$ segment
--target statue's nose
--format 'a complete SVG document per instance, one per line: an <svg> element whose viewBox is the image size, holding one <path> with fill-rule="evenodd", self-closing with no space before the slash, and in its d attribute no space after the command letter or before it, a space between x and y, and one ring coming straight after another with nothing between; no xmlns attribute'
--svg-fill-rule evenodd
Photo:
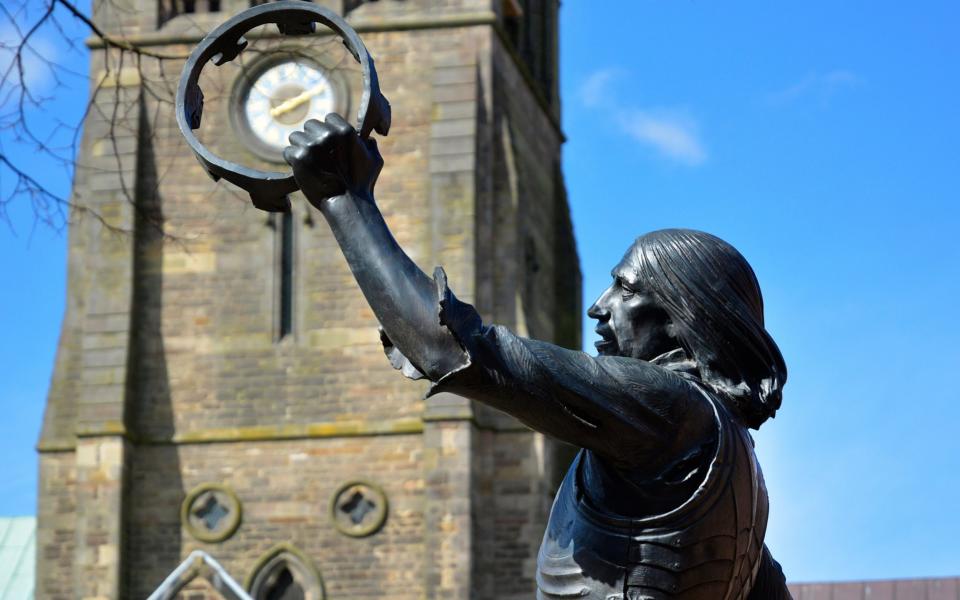
<svg viewBox="0 0 960 600"><path fill-rule="evenodd" d="M608 309L601 307L601 302L603 295L588 309L587 313L588 317L599 320L599 321L603 322L609 319L610 313Z"/></svg>
<svg viewBox="0 0 960 600"><path fill-rule="evenodd" d="M587 313L588 317L596 319L603 323L609 320L611 314L609 308L610 298L613 286L610 286L600 295L588 310Z"/></svg>

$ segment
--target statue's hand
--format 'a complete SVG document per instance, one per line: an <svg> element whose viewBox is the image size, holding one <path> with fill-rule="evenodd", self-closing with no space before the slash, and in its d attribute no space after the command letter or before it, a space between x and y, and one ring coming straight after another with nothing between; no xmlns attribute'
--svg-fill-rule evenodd
<svg viewBox="0 0 960 600"><path fill-rule="evenodd" d="M323 123L312 119L305 123L304 130L292 133L289 138L291 144L283 152L284 159L292 166L294 177L307 198L318 209L327 199L349 193L354 196L372 199L374 185L384 163L374 139L362 139L351 125L338 114L330 113Z"/></svg>

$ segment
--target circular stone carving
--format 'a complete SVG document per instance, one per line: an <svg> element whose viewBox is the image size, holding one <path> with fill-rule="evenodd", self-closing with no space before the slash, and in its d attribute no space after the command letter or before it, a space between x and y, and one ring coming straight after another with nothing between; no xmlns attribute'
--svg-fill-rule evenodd
<svg viewBox="0 0 960 600"><path fill-rule="evenodd" d="M181 523L191 536L201 541L213 543L222 541L230 537L239 526L242 512L240 501L231 489L221 484L207 483L194 488L183 501L181 508Z"/></svg>
<svg viewBox="0 0 960 600"><path fill-rule="evenodd" d="M352 481L343 485L334 493L330 508L331 512L331 517L335 526L341 533L353 537L364 537L376 533L383 525L386 519L388 506L387 497L380 487L366 481Z"/></svg>

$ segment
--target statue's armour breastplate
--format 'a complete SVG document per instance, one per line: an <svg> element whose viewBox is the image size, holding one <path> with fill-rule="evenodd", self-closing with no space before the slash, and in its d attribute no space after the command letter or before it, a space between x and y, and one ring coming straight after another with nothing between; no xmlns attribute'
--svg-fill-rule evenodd
<svg viewBox="0 0 960 600"><path fill-rule="evenodd" d="M573 462L556 497L538 558L537 600L573 599L602 600L743 600L749 595L760 563L768 513L768 498L749 432L734 422L721 404L705 393L715 412L719 430L717 448L702 483L691 497L670 512L641 518L623 518L591 504L580 484L580 471L586 464L583 450Z"/></svg>

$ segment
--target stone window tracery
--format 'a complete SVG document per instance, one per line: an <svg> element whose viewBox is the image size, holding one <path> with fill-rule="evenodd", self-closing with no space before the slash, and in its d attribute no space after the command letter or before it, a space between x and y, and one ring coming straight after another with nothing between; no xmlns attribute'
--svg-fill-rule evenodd
<svg viewBox="0 0 960 600"><path fill-rule="evenodd" d="M268 551L257 563L248 580L247 588L251 596L256 600L324 600L325 596L320 575L309 559L303 552L289 544L281 544Z"/></svg>
<svg viewBox="0 0 960 600"><path fill-rule="evenodd" d="M232 536L240 525L242 510L239 499L229 487L216 483L207 483L198 486L188 493L181 506L181 524L191 536L198 540L210 543L221 542Z"/></svg>
<svg viewBox="0 0 960 600"><path fill-rule="evenodd" d="M388 506L387 497L381 488L373 483L362 481L352 481L344 484L334 493L330 508L333 525L342 533L351 537L365 537L373 534L380 530L387 518Z"/></svg>

